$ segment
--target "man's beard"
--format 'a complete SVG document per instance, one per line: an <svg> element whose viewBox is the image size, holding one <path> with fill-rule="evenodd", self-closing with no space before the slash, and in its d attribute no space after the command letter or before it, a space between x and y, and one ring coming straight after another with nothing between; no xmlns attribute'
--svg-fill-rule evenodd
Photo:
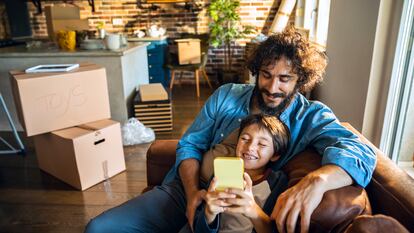
<svg viewBox="0 0 414 233"><path fill-rule="evenodd" d="M258 85L256 84L254 89L254 93L253 94L257 100L258 106L262 113L270 115L276 115L278 116L288 107L296 93L296 89L287 95L283 93L269 93L267 90L263 89L259 89ZM278 97L280 98L284 98L282 102L278 105L275 107L270 107L266 105L263 98L263 94L271 95L276 98Z"/></svg>

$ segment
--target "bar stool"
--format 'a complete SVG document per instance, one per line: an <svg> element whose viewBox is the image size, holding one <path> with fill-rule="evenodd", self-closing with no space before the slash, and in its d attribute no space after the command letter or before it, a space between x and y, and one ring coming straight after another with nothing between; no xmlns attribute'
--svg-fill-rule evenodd
<svg viewBox="0 0 414 233"><path fill-rule="evenodd" d="M15 148L4 139L5 138L0 137L0 141L4 143L8 148L9 149L4 150L0 150L0 154L23 154L25 153L25 149L23 144L18 134L14 124L7 107L5 103L4 99L1 93L0 94L0 104L2 108L6 114L8 121L10 125L15 138L17 143L20 148L18 149Z"/></svg>

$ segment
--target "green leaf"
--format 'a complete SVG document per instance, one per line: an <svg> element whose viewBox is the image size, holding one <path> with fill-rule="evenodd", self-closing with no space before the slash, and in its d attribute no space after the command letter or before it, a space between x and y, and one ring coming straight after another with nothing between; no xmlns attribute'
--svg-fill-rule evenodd
<svg viewBox="0 0 414 233"><path fill-rule="evenodd" d="M216 47L223 45L230 45L236 40L241 38L245 38L249 34L254 33L254 27L250 26L242 26L240 22L240 16L238 12L238 9L240 5L240 0L212 0L208 9L208 13L211 19L209 24L210 34L210 42L211 46ZM224 48L226 53L228 52L229 47L225 46Z"/></svg>

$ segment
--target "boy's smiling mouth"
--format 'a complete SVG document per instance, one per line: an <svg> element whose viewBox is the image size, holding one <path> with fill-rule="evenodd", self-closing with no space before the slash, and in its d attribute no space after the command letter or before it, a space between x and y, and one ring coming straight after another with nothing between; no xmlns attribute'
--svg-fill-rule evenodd
<svg viewBox="0 0 414 233"><path fill-rule="evenodd" d="M258 158L258 156L256 156L250 153L242 153L243 158L249 160L257 160Z"/></svg>

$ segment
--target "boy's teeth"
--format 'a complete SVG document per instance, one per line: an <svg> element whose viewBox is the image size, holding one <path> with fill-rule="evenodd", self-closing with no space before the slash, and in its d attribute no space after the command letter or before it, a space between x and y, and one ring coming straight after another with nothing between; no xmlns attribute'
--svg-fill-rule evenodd
<svg viewBox="0 0 414 233"><path fill-rule="evenodd" d="M244 155L245 158L250 160L257 159L257 157L251 155L245 154Z"/></svg>

